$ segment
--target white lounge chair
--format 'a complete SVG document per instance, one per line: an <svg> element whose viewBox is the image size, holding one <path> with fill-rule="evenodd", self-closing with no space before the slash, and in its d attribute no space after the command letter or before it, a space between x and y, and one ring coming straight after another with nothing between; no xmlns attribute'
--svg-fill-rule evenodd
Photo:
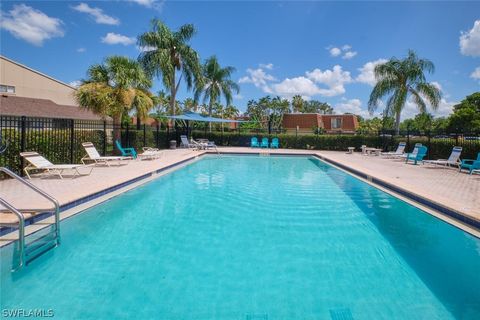
<svg viewBox="0 0 480 320"><path fill-rule="evenodd" d="M382 152L381 155L387 157L391 157L400 156L404 154L404 151L406 146L406 142L400 142L397 147L396 151L388 152Z"/></svg>
<svg viewBox="0 0 480 320"><path fill-rule="evenodd" d="M45 158L36 152L23 152L19 154L29 163L24 169L24 171L29 179L31 180L30 171L43 171L49 175L58 175L62 180L65 171L73 171L73 175L72 178L76 176L90 175L94 167L85 165L73 164L53 164ZM81 168L85 168L89 169L88 173L82 173L78 170Z"/></svg>
<svg viewBox="0 0 480 320"><path fill-rule="evenodd" d="M156 148L144 147L143 149L143 153L137 154L138 159L143 160L153 160L159 158L163 156L163 152Z"/></svg>
<svg viewBox="0 0 480 320"><path fill-rule="evenodd" d="M83 142L82 145L86 151L87 155L82 158L81 160L84 165L86 161L87 162L90 161L95 163L96 164L104 164L108 166L112 163L116 163L117 165L121 165L123 161L132 159L132 157L112 156L100 156L100 155L93 144L94 143L88 142Z"/></svg>
<svg viewBox="0 0 480 320"><path fill-rule="evenodd" d="M188 137L185 135L181 135L180 138L181 138L181 142L180 147L187 148L198 149L198 143L191 143L188 141Z"/></svg>
<svg viewBox="0 0 480 320"><path fill-rule="evenodd" d="M214 150L218 152L218 151L217 147L214 141L207 141L209 142L205 143L205 149L209 149L211 148L216 149Z"/></svg>
<svg viewBox="0 0 480 320"><path fill-rule="evenodd" d="M462 147L455 146L452 150L452 151L448 159L427 160L422 161L427 164L438 165L445 166L443 167L454 166L459 167L460 163L461 163L460 159L460 155L462 150Z"/></svg>

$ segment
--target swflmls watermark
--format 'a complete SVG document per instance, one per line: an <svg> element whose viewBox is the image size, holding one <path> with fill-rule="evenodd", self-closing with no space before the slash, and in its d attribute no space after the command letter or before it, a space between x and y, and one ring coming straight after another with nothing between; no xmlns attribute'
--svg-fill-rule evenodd
<svg viewBox="0 0 480 320"><path fill-rule="evenodd" d="M52 309L27 309L19 308L17 309L2 309L2 317L9 318L49 318L54 317L54 310Z"/></svg>

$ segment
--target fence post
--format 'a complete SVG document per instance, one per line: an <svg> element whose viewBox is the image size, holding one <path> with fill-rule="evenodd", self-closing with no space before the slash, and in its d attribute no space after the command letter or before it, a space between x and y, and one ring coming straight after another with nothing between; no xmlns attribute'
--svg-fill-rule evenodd
<svg viewBox="0 0 480 320"><path fill-rule="evenodd" d="M129 142L129 124L127 121L126 128L126 142L125 144L127 148L130 147Z"/></svg>
<svg viewBox="0 0 480 320"><path fill-rule="evenodd" d="M159 148L159 124L157 121L156 126L156 148Z"/></svg>
<svg viewBox="0 0 480 320"><path fill-rule="evenodd" d="M20 148L20 152L25 152L25 144L26 136L25 138L26 132L26 118L27 117L23 116L21 118L21 135ZM20 157L20 164L21 170L20 172L21 176L24 176L24 172L23 170L25 165L25 161L23 157Z"/></svg>
<svg viewBox="0 0 480 320"><path fill-rule="evenodd" d="M167 123L166 134L166 138L165 145L168 146L169 146L169 140L170 132L170 128L168 124Z"/></svg>
<svg viewBox="0 0 480 320"><path fill-rule="evenodd" d="M107 136L106 125L107 123L105 119L103 122L103 130L104 134L103 139L103 156L106 156L106 152Z"/></svg>
<svg viewBox="0 0 480 320"><path fill-rule="evenodd" d="M407 126L407 150L410 149L410 126Z"/></svg>
<svg viewBox="0 0 480 320"><path fill-rule="evenodd" d="M74 119L70 119L70 163L74 164Z"/></svg>
<svg viewBox="0 0 480 320"><path fill-rule="evenodd" d="M428 147L427 152L427 159L430 159L430 154L432 150L431 149L431 137L430 130L428 130L426 131L427 137L427 143Z"/></svg>
<svg viewBox="0 0 480 320"><path fill-rule="evenodd" d="M144 122L143 127L143 147L146 147L146 125Z"/></svg>

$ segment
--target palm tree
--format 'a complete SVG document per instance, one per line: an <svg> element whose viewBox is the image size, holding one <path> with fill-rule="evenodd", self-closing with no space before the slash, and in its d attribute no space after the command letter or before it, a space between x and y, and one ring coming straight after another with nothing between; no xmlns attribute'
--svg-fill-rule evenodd
<svg viewBox="0 0 480 320"><path fill-rule="evenodd" d="M374 71L377 82L370 95L368 106L371 113L375 111L381 98L389 96L386 105L386 114L390 116L395 116L395 129L398 135L399 131L401 114L409 95L421 113L426 112L427 108L424 99L428 101L434 111L437 109L441 98L441 94L438 88L430 83L426 82L425 72L434 73L434 65L430 60L418 58L414 51L409 50L408 55L405 59L401 60L394 57L387 62L376 66Z"/></svg>
<svg viewBox="0 0 480 320"><path fill-rule="evenodd" d="M303 107L305 102L301 96L300 95L296 95L292 97L292 101L291 101L293 112L303 112Z"/></svg>
<svg viewBox="0 0 480 320"><path fill-rule="evenodd" d="M183 78L185 81L189 90L190 90L200 77L201 72L201 68L197 52L188 45L188 43L195 33L195 27L191 24L187 24L180 27L177 31L173 31L166 26L163 22L157 19L153 19L151 23L152 27L150 31L144 33L138 36L138 45L145 50L139 55L138 59L149 75L161 78L164 86L170 90L170 111L171 115L176 115L176 95ZM177 72L179 74L177 79Z"/></svg>
<svg viewBox="0 0 480 320"><path fill-rule="evenodd" d="M197 87L195 93L195 101L198 101L202 93L204 97L203 99L204 103L208 100L209 101L208 110L208 115L211 116L212 112L212 108L215 102L220 102L222 94L226 101L226 105L230 105L232 100L232 91L239 93L240 89L237 83L230 79L232 73L235 72L235 68L228 66L222 68L218 62L216 56L212 56L205 61L202 70L202 78Z"/></svg>
<svg viewBox="0 0 480 320"><path fill-rule="evenodd" d="M239 116L239 111L235 106L231 105L229 105L223 109L223 118L228 119L234 119Z"/></svg>
<svg viewBox="0 0 480 320"><path fill-rule="evenodd" d="M183 110L186 111L190 111L197 112L198 105L197 104L194 100L195 99L190 98L186 98L183 102Z"/></svg>
<svg viewBox="0 0 480 320"><path fill-rule="evenodd" d="M143 119L147 117L149 111L154 105L153 96L148 90L152 85L151 80L145 73L140 64L134 60L121 56L112 56L105 59L102 64L95 64L90 67L87 72L88 79L82 81L82 84L75 93L75 97L79 105L94 112L103 116L110 116L113 120L114 127L113 134L115 140L120 139L120 128L122 113L135 110L138 116Z"/></svg>

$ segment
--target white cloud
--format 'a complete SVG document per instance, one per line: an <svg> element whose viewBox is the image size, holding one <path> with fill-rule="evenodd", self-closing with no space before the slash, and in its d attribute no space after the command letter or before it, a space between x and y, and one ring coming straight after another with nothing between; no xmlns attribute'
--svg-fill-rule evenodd
<svg viewBox="0 0 480 320"><path fill-rule="evenodd" d="M102 9L94 7L90 7L87 3L81 3L76 6L72 7L72 9L76 10L76 11L88 14L92 17L93 17L96 23L100 24L115 25L119 25L120 23L119 19L113 17L108 15L104 14Z"/></svg>
<svg viewBox="0 0 480 320"><path fill-rule="evenodd" d="M480 20L476 20L472 29L467 32L461 32L460 41L460 50L463 55L470 56L480 56Z"/></svg>
<svg viewBox="0 0 480 320"><path fill-rule="evenodd" d="M352 79L349 71L343 71L341 65L335 65L332 70L327 70L323 71L317 68L310 72L306 71L306 77L318 84L322 84L328 87L326 88L319 88L319 94L327 97L336 96L345 93L344 84L352 82Z"/></svg>
<svg viewBox="0 0 480 320"><path fill-rule="evenodd" d="M128 37L123 35L110 32L106 36L101 38L102 42L108 44L112 45L115 44L121 44L125 46L133 44L137 41L134 37Z"/></svg>
<svg viewBox="0 0 480 320"><path fill-rule="evenodd" d="M276 94L286 98L290 98L295 95L300 95L305 99L310 99L311 96L320 95L327 97L336 96L345 93L345 89L344 84L352 82L352 79L348 71L343 71L341 65L335 65L332 70L327 70L323 71L319 69L315 69L311 71L307 71L304 76L300 76L291 78L287 78L278 83L271 83L278 81L275 77L265 72L262 68L254 69L247 69L248 75L239 79L238 83L251 83L264 92L268 94Z"/></svg>
<svg viewBox="0 0 480 320"><path fill-rule="evenodd" d="M251 68L247 69L248 76L245 76L239 79L238 83L250 83L254 84L257 88L261 88L264 92L269 93L271 93L271 89L269 88L268 81L276 81L276 78L271 75L266 73L262 68L254 69L249 69Z"/></svg>
<svg viewBox="0 0 480 320"><path fill-rule="evenodd" d="M356 56L357 54L357 52L355 51L347 51L342 57L343 59L347 59L347 60L352 58Z"/></svg>
<svg viewBox="0 0 480 320"><path fill-rule="evenodd" d="M368 62L358 69L361 73L355 79L357 82L369 84L369 85L374 86L376 83L374 72L374 68L379 64L381 64L386 62L389 60L383 59L379 59L374 61Z"/></svg>
<svg viewBox="0 0 480 320"><path fill-rule="evenodd" d="M146 46L142 47L137 45L136 47L138 51L143 52L150 51L152 51L158 48L155 47L153 46Z"/></svg>
<svg viewBox="0 0 480 320"><path fill-rule="evenodd" d="M80 86L81 85L81 81L79 80L75 80L73 81L72 81L68 84L71 86L76 88Z"/></svg>
<svg viewBox="0 0 480 320"><path fill-rule="evenodd" d="M290 79L290 78L283 79L283 81L277 84L272 85L272 91L277 94L285 98L291 98L295 95L301 95L303 98L308 100L310 97L321 93L321 90L312 80L302 76Z"/></svg>
<svg viewBox="0 0 480 320"><path fill-rule="evenodd" d="M437 110L433 112L433 115L437 117L444 117L450 115L453 111L453 106L457 104L458 104L458 102L454 102L448 101L444 98L443 97L440 101L439 105Z"/></svg>
<svg viewBox="0 0 480 320"><path fill-rule="evenodd" d="M233 94L233 98L237 100L240 100L244 98L241 94L235 94L234 96Z"/></svg>
<svg viewBox="0 0 480 320"><path fill-rule="evenodd" d="M12 10L7 13L0 11L0 28L9 31L14 36L35 45L40 46L42 45L44 41L55 37L63 37L64 33L62 27L63 23L61 19L49 17L42 12L24 4L14 5Z"/></svg>
<svg viewBox="0 0 480 320"><path fill-rule="evenodd" d="M334 47L329 50L331 56L336 57L340 55L341 55L342 52L340 51L342 50L336 47Z"/></svg>
<svg viewBox="0 0 480 320"><path fill-rule="evenodd" d="M326 48L329 52L332 57L335 57L342 56L342 59L346 59L347 60L352 58L356 56L358 52L351 50L353 46L346 44L341 47L342 48L336 47L334 47L330 46Z"/></svg>
<svg viewBox="0 0 480 320"><path fill-rule="evenodd" d="M476 80L480 80L480 67L478 67L471 73L470 77Z"/></svg>
<svg viewBox="0 0 480 320"><path fill-rule="evenodd" d="M160 11L162 10L164 2L166 1L162 0L161 1L155 0L128 0L128 1L137 3L138 4L147 8L152 8L157 10Z"/></svg>
<svg viewBox="0 0 480 320"><path fill-rule="evenodd" d="M427 101L427 112L432 113L436 117L445 117L449 115L453 112L453 106L459 102L454 102L448 101L444 98L442 98L439 103L438 109L435 111L432 110L430 106ZM419 112L417 105L413 101L412 99L408 99L406 103L401 115L401 119L402 121L406 119L414 118Z"/></svg>
<svg viewBox="0 0 480 320"><path fill-rule="evenodd" d="M271 63L267 63L269 64L259 64L260 68L271 70L272 70L274 65Z"/></svg>
<svg viewBox="0 0 480 320"><path fill-rule="evenodd" d="M440 91L443 91L443 89L440 83L435 81L434 81L430 83Z"/></svg>
<svg viewBox="0 0 480 320"><path fill-rule="evenodd" d="M86 49L82 47L81 47L76 50L76 51L80 53L82 53L86 51Z"/></svg>
<svg viewBox="0 0 480 320"><path fill-rule="evenodd" d="M363 109L361 100L357 99L347 99L343 97L341 102L336 104L334 107L334 111L338 114L342 114L349 113L361 116L362 117L367 119L372 118L376 116L378 117L382 115L378 112L378 111L371 115L367 109Z"/></svg>

